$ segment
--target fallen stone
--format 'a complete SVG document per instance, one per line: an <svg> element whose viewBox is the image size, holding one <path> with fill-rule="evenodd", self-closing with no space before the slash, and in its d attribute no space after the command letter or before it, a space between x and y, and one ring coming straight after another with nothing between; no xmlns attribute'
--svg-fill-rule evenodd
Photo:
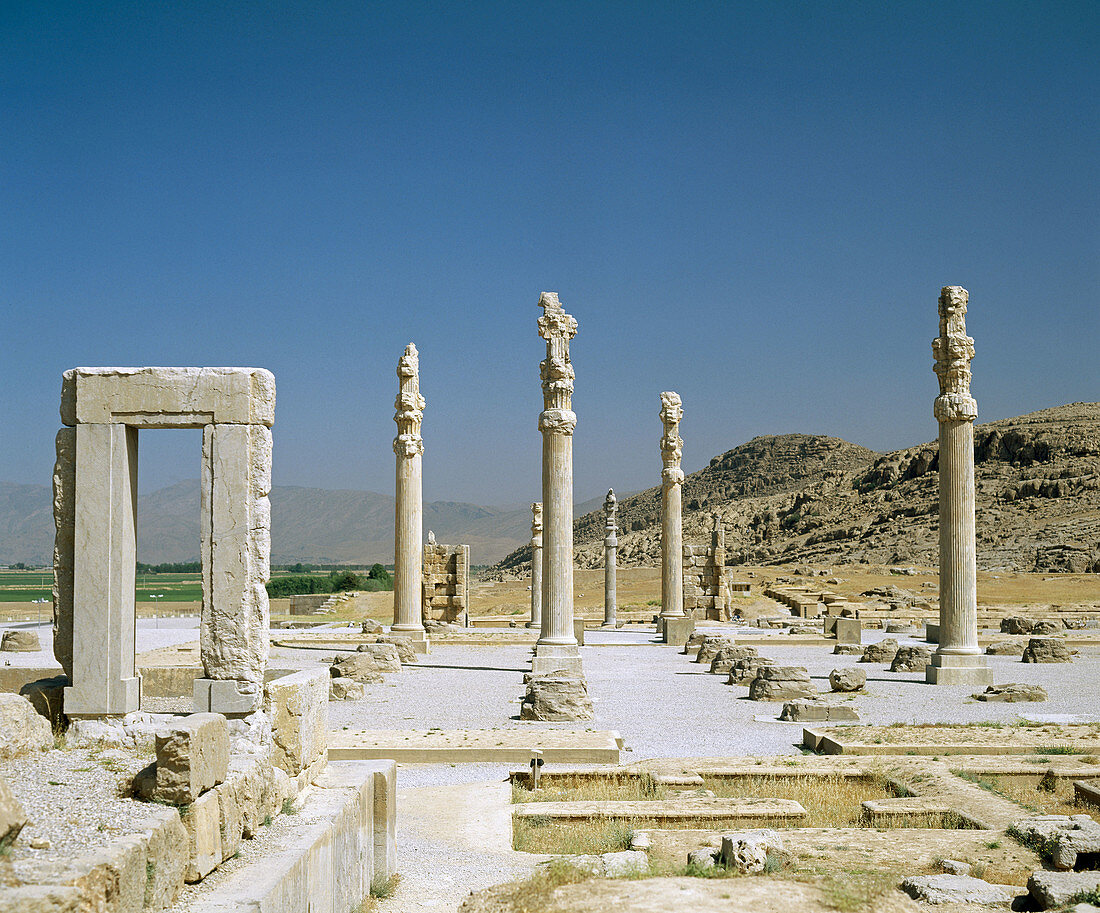
<svg viewBox="0 0 1100 913"><path fill-rule="evenodd" d="M710 665L720 650L734 646L733 641L727 637L722 637L706 636L701 644L695 662Z"/></svg>
<svg viewBox="0 0 1100 913"><path fill-rule="evenodd" d="M698 631L694 631L688 638L681 653L688 654L697 650L702 645L703 641L708 635Z"/></svg>
<svg viewBox="0 0 1100 913"><path fill-rule="evenodd" d="M855 708L844 705L832 704L818 700L798 700L785 703L779 720L791 722L858 721L859 715Z"/></svg>
<svg viewBox="0 0 1100 913"><path fill-rule="evenodd" d="M781 837L776 831L769 829L756 830L731 833L722 835L718 859L721 866L743 873L762 873L767 869L769 856L781 860L784 855L784 845Z"/></svg>
<svg viewBox="0 0 1100 913"><path fill-rule="evenodd" d="M330 700L359 700L363 698L365 694L365 690L362 683L350 678L337 677L330 680Z"/></svg>
<svg viewBox="0 0 1100 913"><path fill-rule="evenodd" d="M376 643L372 644L361 644L358 648L359 654L367 654L371 656L377 665L378 671L385 672L397 672L401 670L401 663L397 646L392 643Z"/></svg>
<svg viewBox="0 0 1100 913"><path fill-rule="evenodd" d="M265 708L271 720L273 747L272 762L294 779L326 756L328 744L328 704L330 689L330 678L321 670L308 670L287 675L268 682L265 691Z"/></svg>
<svg viewBox="0 0 1100 913"><path fill-rule="evenodd" d="M731 646L720 649L714 656L709 671L714 674L728 674L736 661L750 659L758 657L756 649L750 646Z"/></svg>
<svg viewBox="0 0 1100 913"><path fill-rule="evenodd" d="M718 862L719 850L714 848L703 848L693 851L688 854L688 864L701 871L706 871L715 868Z"/></svg>
<svg viewBox="0 0 1100 913"><path fill-rule="evenodd" d="M620 878L630 876L643 875L649 873L649 858L645 852L638 850L628 850L626 851L604 853L600 857L603 863L605 877L612 878Z"/></svg>
<svg viewBox="0 0 1100 913"><path fill-rule="evenodd" d="M521 707L520 720L555 721L589 720L593 718L594 712L585 681L582 677L559 674L541 676L533 676L529 682Z"/></svg>
<svg viewBox="0 0 1100 913"><path fill-rule="evenodd" d="M354 654L336 654L330 672L333 677L348 678L366 684L378 683L383 681L382 673L374 657L368 653L356 653Z"/></svg>
<svg viewBox="0 0 1100 913"><path fill-rule="evenodd" d="M866 684L867 676L865 670L853 667L832 670L829 675L830 689L835 692L855 692L863 690Z"/></svg>
<svg viewBox="0 0 1100 913"><path fill-rule="evenodd" d="M799 698L815 698L818 693L810 679L807 671L804 667L781 666L764 666L759 669L757 677L749 684L749 699L759 701L787 701Z"/></svg>
<svg viewBox="0 0 1100 913"><path fill-rule="evenodd" d="M0 638L0 651L7 652L38 652L41 648L38 633L30 630L6 630Z"/></svg>
<svg viewBox="0 0 1100 913"><path fill-rule="evenodd" d="M909 645L899 647L891 663L889 672L924 672L925 668L931 661L932 653L930 647L922 645Z"/></svg>
<svg viewBox="0 0 1100 913"><path fill-rule="evenodd" d="M1006 886L991 884L980 879L965 875L941 874L935 875L909 877L900 884L903 891L916 900L932 904L957 903L968 903L993 905L1011 903L1015 895L1015 890Z"/></svg>
<svg viewBox="0 0 1100 913"><path fill-rule="evenodd" d="M1063 639L1055 637L1031 638L1022 655L1022 663L1069 663L1074 661L1071 654Z"/></svg>
<svg viewBox="0 0 1100 913"><path fill-rule="evenodd" d="M967 863L958 860L946 859L942 859L941 866L944 873L954 875L971 875L971 866Z"/></svg>
<svg viewBox="0 0 1100 913"><path fill-rule="evenodd" d="M1032 702L1045 701L1049 698L1046 690L1039 685L1022 683L1008 683L1008 684L988 686L984 692L972 695L976 700L986 702Z"/></svg>
<svg viewBox="0 0 1100 913"><path fill-rule="evenodd" d="M916 630L913 626L906 623L892 622L888 622L885 628L885 633L890 634L896 634L911 635L916 633Z"/></svg>
<svg viewBox="0 0 1100 913"><path fill-rule="evenodd" d="M860 662L891 663L898 651L899 647L898 641L893 638L887 638L877 643L868 645L863 651Z"/></svg>
<svg viewBox="0 0 1100 913"><path fill-rule="evenodd" d="M32 751L43 751L53 747L54 739L49 722L37 713L31 702L21 695L10 693L0 693L0 761Z"/></svg>
<svg viewBox="0 0 1100 913"><path fill-rule="evenodd" d="M361 624L361 630L363 634L381 634L384 629L383 625L377 620L368 618L363 620Z"/></svg>
<svg viewBox="0 0 1100 913"><path fill-rule="evenodd" d="M6 780L0 776L0 849L9 846L18 836L23 827L27 824L27 817L21 805L11 790Z"/></svg>
<svg viewBox="0 0 1100 913"><path fill-rule="evenodd" d="M1018 616L1012 616L1001 619L1000 628L1001 633L1017 635L1024 634L1029 634L1033 631L1034 623L1032 620Z"/></svg>
<svg viewBox="0 0 1100 913"><path fill-rule="evenodd" d="M180 806L192 804L205 792L225 780L229 761L229 742L228 725L225 717L215 713L195 713L184 718L170 728L166 727L156 734L156 780L151 796L154 801Z"/></svg>
<svg viewBox="0 0 1100 913"><path fill-rule="evenodd" d="M1042 620L1035 623L1031 631L1032 636L1050 636L1061 632L1065 630L1062 624L1046 620Z"/></svg>
<svg viewBox="0 0 1100 913"><path fill-rule="evenodd" d="M730 668L730 673L726 684L734 684L747 685L756 679L761 668L774 665L774 660L767 657L754 656L734 661Z"/></svg>
<svg viewBox="0 0 1100 913"><path fill-rule="evenodd" d="M1066 871L1074 869L1081 854L1092 856L1100 853L1100 825L1090 815L1040 815L1026 819L1013 825L1009 831L1027 845L1040 848L1039 852L1055 869Z"/></svg>
<svg viewBox="0 0 1100 913"><path fill-rule="evenodd" d="M411 639L407 637L389 635L380 639L379 643L391 644L396 648L398 659L401 664L408 663L414 663L418 661Z"/></svg>
<svg viewBox="0 0 1100 913"><path fill-rule="evenodd" d="M860 644L856 643L850 644L841 643L834 646L833 655L851 655L862 656L864 652L864 647Z"/></svg>
<svg viewBox="0 0 1100 913"><path fill-rule="evenodd" d="M990 655L1003 655L1022 656L1025 649L1025 644L1021 641L996 641L988 645L985 652Z"/></svg>
<svg viewBox="0 0 1100 913"><path fill-rule="evenodd" d="M1029 894L1042 910L1059 909L1067 905L1077 896L1100 889L1100 872L1095 871L1077 872L1036 871L1029 879L1027 885Z"/></svg>
<svg viewBox="0 0 1100 913"><path fill-rule="evenodd" d="M88 909L86 897L79 887L73 886L27 884L10 887L0 886L0 910L22 913L81 913Z"/></svg>

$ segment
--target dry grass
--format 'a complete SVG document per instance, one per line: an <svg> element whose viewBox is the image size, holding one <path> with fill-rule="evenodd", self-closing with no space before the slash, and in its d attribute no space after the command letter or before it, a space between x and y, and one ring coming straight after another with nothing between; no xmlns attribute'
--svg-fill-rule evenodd
<svg viewBox="0 0 1100 913"><path fill-rule="evenodd" d="M953 771L959 776L989 791L1002 796L1038 814L1049 815L1067 815L1088 814L1100 823L1100 809L1089 806L1081 806L1074 804L1073 778L1059 777L1052 772L1038 773L1033 776L1016 775L978 774L962 771Z"/></svg>
<svg viewBox="0 0 1100 913"><path fill-rule="evenodd" d="M602 819L582 822L552 823L549 819L513 818L513 846L516 851L553 855L601 854L629 849L631 837L635 829L655 826L655 823L640 819L627 821Z"/></svg>
<svg viewBox="0 0 1100 913"><path fill-rule="evenodd" d="M760 776L729 778L705 778L705 786L721 798L737 798L760 797L795 800L807 810L808 818L797 826L808 827L860 827L861 802L895 797L898 793L890 787L885 778L877 776L853 777L831 774L825 775Z"/></svg>
<svg viewBox="0 0 1100 913"><path fill-rule="evenodd" d="M630 801L668 799L667 788L656 783L651 775L625 775L621 776L579 777L556 776L544 779L538 790L531 790L520 780L512 780L512 803L520 803L576 801L606 801L619 800Z"/></svg>

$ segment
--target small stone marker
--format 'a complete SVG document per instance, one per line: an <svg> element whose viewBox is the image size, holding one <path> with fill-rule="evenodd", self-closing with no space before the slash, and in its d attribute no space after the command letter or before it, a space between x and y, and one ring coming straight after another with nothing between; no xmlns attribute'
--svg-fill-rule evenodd
<svg viewBox="0 0 1100 913"><path fill-rule="evenodd" d="M204 793L226 779L229 759L229 745L228 724L224 716L213 713L196 713L186 717L172 727L159 730L156 735L156 780L152 795L153 800L173 805L191 805Z"/></svg>
<svg viewBox="0 0 1100 913"><path fill-rule="evenodd" d="M41 648L38 633L30 630L6 630L0 639L0 651L7 652L38 652Z"/></svg>
<svg viewBox="0 0 1100 913"><path fill-rule="evenodd" d="M1046 690L1039 685L1020 683L1008 683L1008 684L988 686L984 692L972 695L974 699L984 702L1031 702L1046 701L1048 697Z"/></svg>

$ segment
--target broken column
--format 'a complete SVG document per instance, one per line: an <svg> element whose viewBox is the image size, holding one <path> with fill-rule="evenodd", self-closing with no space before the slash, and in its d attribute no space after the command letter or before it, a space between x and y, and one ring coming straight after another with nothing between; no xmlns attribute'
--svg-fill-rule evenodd
<svg viewBox="0 0 1100 913"><path fill-rule="evenodd" d="M531 541L531 600L530 619L526 627L541 629L542 621L542 577L543 545L543 529L542 506L541 502L534 502L531 506L532 510Z"/></svg>
<svg viewBox="0 0 1100 913"><path fill-rule="evenodd" d="M421 429L425 401L419 390L418 352L414 344L409 343L398 363L399 392L396 399L394 420L399 428L393 444L396 460L395 535L394 615L391 632L409 638L416 644L427 644L422 611L422 455L424 450Z"/></svg>
<svg viewBox="0 0 1100 913"><path fill-rule="evenodd" d="M605 610L604 627L614 628L616 624L616 556L617 552L616 521L617 502L613 490L609 490L604 502L605 530L604 550L605 554L605 597L604 606Z"/></svg>
<svg viewBox="0 0 1100 913"><path fill-rule="evenodd" d="M677 432L683 412L680 396L674 392L662 392L660 417L664 426L664 432L660 440L663 466L662 474L661 541L662 563L662 597L660 623L666 626L668 619L685 618L683 602L682 486L685 476L680 468L683 442Z"/></svg>
<svg viewBox="0 0 1100 913"><path fill-rule="evenodd" d="M959 286L943 287L939 300L940 335L932 342L940 391L933 409L939 424L939 578L940 614L939 646L926 669L926 681L935 684L986 684L993 680L977 642L977 611L973 424L977 415L976 402L970 393L971 361L974 355L973 339L966 334L965 318L969 293Z"/></svg>
<svg viewBox="0 0 1100 913"><path fill-rule="evenodd" d="M577 321L563 310L556 293L543 292L538 305L545 311L538 321L539 335L546 340L547 354L540 368L545 407L539 417L539 429L543 436L542 488L543 492L544 530L542 585L542 621L540 637L536 645L533 671L537 674L558 671L582 672L579 650L573 631L573 504L572 437L577 417L570 407L575 375L569 357L569 341L576 333Z"/></svg>

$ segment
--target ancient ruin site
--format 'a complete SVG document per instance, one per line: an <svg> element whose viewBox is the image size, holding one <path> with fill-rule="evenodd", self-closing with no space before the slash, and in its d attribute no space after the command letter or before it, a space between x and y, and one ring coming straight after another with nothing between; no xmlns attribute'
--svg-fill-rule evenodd
<svg viewBox="0 0 1100 913"><path fill-rule="evenodd" d="M0 913L1100 913L1100 198L1100 4L1078 0L975 2L500 2L60 3L0 3L0 445Z"/></svg>

